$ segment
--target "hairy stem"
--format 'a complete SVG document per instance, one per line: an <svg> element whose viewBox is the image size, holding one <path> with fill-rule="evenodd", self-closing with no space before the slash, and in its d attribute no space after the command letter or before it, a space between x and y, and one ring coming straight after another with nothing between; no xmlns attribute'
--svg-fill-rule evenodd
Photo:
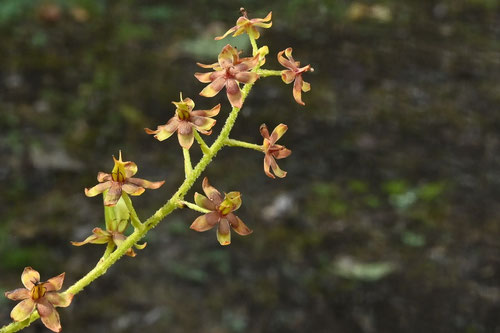
<svg viewBox="0 0 500 333"><path fill-rule="evenodd" d="M260 77L278 76L281 76L282 71L280 70L271 70L263 69L259 69L255 72L260 75Z"/></svg>
<svg viewBox="0 0 500 333"><path fill-rule="evenodd" d="M181 200L178 202L182 205L184 205L193 210L203 213L210 213L211 211L207 209L201 207L195 204L189 202L187 201Z"/></svg>
<svg viewBox="0 0 500 333"><path fill-rule="evenodd" d="M238 140L231 139L227 138L225 142L225 145L229 146L246 148L251 149L253 149L261 152L264 150L263 149L262 145L253 144Z"/></svg>

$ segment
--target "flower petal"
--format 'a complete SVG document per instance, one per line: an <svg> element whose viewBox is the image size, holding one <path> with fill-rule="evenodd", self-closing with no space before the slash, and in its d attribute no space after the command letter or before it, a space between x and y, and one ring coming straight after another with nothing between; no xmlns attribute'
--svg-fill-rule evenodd
<svg viewBox="0 0 500 333"><path fill-rule="evenodd" d="M202 187L205 193L209 199L210 200L216 205L218 205L222 202L223 198L220 192L212 186L209 184L208 179L209 178L205 177L202 183Z"/></svg>
<svg viewBox="0 0 500 333"><path fill-rule="evenodd" d="M287 125L280 123L273 131L270 136L270 144L273 145L274 145L275 142L285 134L288 128Z"/></svg>
<svg viewBox="0 0 500 333"><path fill-rule="evenodd" d="M249 228L246 225L239 217L232 213L231 213L226 216L226 217L234 231L243 236L251 234L253 231Z"/></svg>
<svg viewBox="0 0 500 333"><path fill-rule="evenodd" d="M30 267L26 267L23 271L21 278L23 285L29 290L31 290L39 281L40 283L40 276L39 272Z"/></svg>
<svg viewBox="0 0 500 333"><path fill-rule="evenodd" d="M29 290L25 288L19 288L14 290L5 292L5 297L7 297L9 299L16 301L23 300L29 298L30 298L30 290Z"/></svg>
<svg viewBox="0 0 500 333"><path fill-rule="evenodd" d="M286 176L287 172L280 169L276 162L274 158L271 157L271 162L270 164L274 174L278 177L280 178L284 178Z"/></svg>
<svg viewBox="0 0 500 333"><path fill-rule="evenodd" d="M52 292L48 292L43 296L55 307L66 307L70 305L74 296L73 294L62 293Z"/></svg>
<svg viewBox="0 0 500 333"><path fill-rule="evenodd" d="M195 192L194 197L194 198L196 205L209 210L215 210L216 208L215 204L205 196L199 193Z"/></svg>
<svg viewBox="0 0 500 333"><path fill-rule="evenodd" d="M257 73L251 72L240 72L235 74L235 79L239 82L244 83L242 84L254 83L260 77Z"/></svg>
<svg viewBox="0 0 500 333"><path fill-rule="evenodd" d="M224 245L229 245L231 242L231 237L229 224L228 220L225 218L219 222L219 226L217 230L217 239L221 245L226 246Z"/></svg>
<svg viewBox="0 0 500 333"><path fill-rule="evenodd" d="M220 70L220 66L219 66L218 62L211 64L204 64L197 62L196 64L200 67L210 69Z"/></svg>
<svg viewBox="0 0 500 333"><path fill-rule="evenodd" d="M274 160L272 156L268 154L266 154L264 158L264 171L267 176L274 179L276 177L270 172L271 166L271 164Z"/></svg>
<svg viewBox="0 0 500 333"><path fill-rule="evenodd" d="M291 57L292 48L286 48L288 49L279 52L277 57L280 64L285 67L293 71L293 70L297 68L293 60L287 60L284 56L283 58L283 53L287 53L286 54L288 58L289 53Z"/></svg>
<svg viewBox="0 0 500 333"><path fill-rule="evenodd" d="M247 57L240 60L239 63L234 66L234 68L236 72L240 72L247 71L252 69L258 65L260 60L260 54L257 54L253 57Z"/></svg>
<svg viewBox="0 0 500 333"><path fill-rule="evenodd" d="M206 132L207 132L215 125L216 121L216 120L211 118L198 116L191 116L190 121L195 127L198 131L205 132L204 134L208 134Z"/></svg>
<svg viewBox="0 0 500 333"><path fill-rule="evenodd" d="M46 281L43 285L46 289L47 292L52 291L56 291L61 289L62 287L65 275L65 273L61 273L61 274L55 277L53 277Z"/></svg>
<svg viewBox="0 0 500 333"><path fill-rule="evenodd" d="M281 77L283 82L287 84L289 84L294 81L294 80L296 76L295 72L294 72L290 70L283 70L281 73Z"/></svg>
<svg viewBox="0 0 500 333"><path fill-rule="evenodd" d="M112 175L107 173L101 172L99 172L97 176L97 179L100 183L112 180Z"/></svg>
<svg viewBox="0 0 500 333"><path fill-rule="evenodd" d="M176 131L178 127L179 121L177 117L172 117L165 125L161 125L156 128L158 129L154 131L148 128L145 128L145 132L148 134L155 134L155 136L154 136L158 141L162 141L168 138Z"/></svg>
<svg viewBox="0 0 500 333"><path fill-rule="evenodd" d="M219 77L203 89L200 93L201 96L208 97L212 97L218 94L222 88L223 88L226 83L226 79L223 77Z"/></svg>
<svg viewBox="0 0 500 333"><path fill-rule="evenodd" d="M181 121L179 126L178 133L178 139L179 143L182 147L186 149L190 149L194 141L193 125L186 121Z"/></svg>
<svg viewBox="0 0 500 333"><path fill-rule="evenodd" d="M219 216L217 212L211 212L200 216L191 224L190 229L192 229L199 232L203 232L213 228L217 223L219 220Z"/></svg>
<svg viewBox="0 0 500 333"><path fill-rule="evenodd" d="M270 28L272 26L272 22L266 23L260 22L258 22L253 25L255 26L265 28Z"/></svg>
<svg viewBox="0 0 500 333"><path fill-rule="evenodd" d="M243 101L241 91L236 80L232 79L228 79L226 83L226 91L228 99L230 103L233 107L241 108L243 103Z"/></svg>
<svg viewBox="0 0 500 333"><path fill-rule="evenodd" d="M196 110L191 112L191 115L194 116L213 117L217 115L220 111L221 105L219 104L209 110Z"/></svg>
<svg viewBox="0 0 500 333"><path fill-rule="evenodd" d="M147 189L157 189L162 186L165 182L165 181L152 182L144 179L138 178L131 178L127 179L126 183L130 183Z"/></svg>
<svg viewBox="0 0 500 333"><path fill-rule="evenodd" d="M115 206L119 199L120 199L122 190L122 184L121 184L117 182L111 182L111 185L108 191L105 195L104 200L104 205L107 206Z"/></svg>
<svg viewBox="0 0 500 333"><path fill-rule="evenodd" d="M305 92L307 92L311 90L311 86L310 83L303 81L302 87L302 91Z"/></svg>
<svg viewBox="0 0 500 333"><path fill-rule="evenodd" d="M208 72L206 73L195 73L194 75L200 82L204 83L208 83L212 81L210 77L213 72Z"/></svg>
<svg viewBox="0 0 500 333"><path fill-rule="evenodd" d="M253 26L248 26L246 30L247 34L252 38L256 40L257 39L260 37L260 34L258 30Z"/></svg>
<svg viewBox="0 0 500 333"><path fill-rule="evenodd" d="M259 129L261 134L265 139L269 139L270 137L268 129L266 124L261 124Z"/></svg>
<svg viewBox="0 0 500 333"><path fill-rule="evenodd" d="M241 196L240 192L236 192L235 191L228 193L227 193L223 201L219 206L218 211L225 215L226 215L231 212L236 210L239 209L242 203Z"/></svg>
<svg viewBox="0 0 500 333"><path fill-rule="evenodd" d="M12 320L17 321L22 321L29 317L30 315L34 310L35 306L35 302L30 298L29 298L22 301L15 306L12 310L10 314Z"/></svg>
<svg viewBox="0 0 500 333"><path fill-rule="evenodd" d="M60 322L60 318L58 313L53 306L47 299L43 298L37 304L37 309L43 323L47 328L55 332L59 332L62 330Z"/></svg>
<svg viewBox="0 0 500 333"><path fill-rule="evenodd" d="M142 187L136 185L129 182L126 182L126 183L122 185L122 190L129 194L134 196L138 196L144 193L145 189Z"/></svg>
<svg viewBox="0 0 500 333"><path fill-rule="evenodd" d="M105 231L100 228L95 228L92 230L93 234L88 237L83 241L81 242L77 242L71 241L71 244L75 246L80 246L84 245L88 243L97 244L105 244L109 242L110 238L110 234L106 231Z"/></svg>
<svg viewBox="0 0 500 333"><path fill-rule="evenodd" d="M110 181L105 181L107 182L97 184L97 185L89 189L85 188L85 195L88 197L93 197L103 192L108 189L112 186L112 182Z"/></svg>
<svg viewBox="0 0 500 333"><path fill-rule="evenodd" d="M273 152L272 154L275 159L282 159L287 157L291 154L291 150L286 148L282 146L279 146L282 148L276 152ZM275 146L276 148L276 145Z"/></svg>
<svg viewBox="0 0 500 333"><path fill-rule="evenodd" d="M294 84L293 91L293 95L295 100L298 104L305 105L301 98L301 94L302 90L303 80L301 75L297 75Z"/></svg>
<svg viewBox="0 0 500 333"><path fill-rule="evenodd" d="M226 68L233 64L234 60L238 58L238 53L236 49L228 43L222 50L218 56L218 62L221 68Z"/></svg>
<svg viewBox="0 0 500 333"><path fill-rule="evenodd" d="M224 33L224 35L213 38L216 40L220 40L224 38L235 31L239 27L235 26L234 26Z"/></svg>
<svg viewBox="0 0 500 333"><path fill-rule="evenodd" d="M124 163L125 174L126 178L129 178L133 176L137 173L138 168L136 164L134 162L128 161Z"/></svg>

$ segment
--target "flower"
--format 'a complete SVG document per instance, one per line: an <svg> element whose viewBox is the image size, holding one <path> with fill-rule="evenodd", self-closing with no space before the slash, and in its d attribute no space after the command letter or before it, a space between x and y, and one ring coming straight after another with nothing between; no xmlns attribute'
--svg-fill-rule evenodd
<svg viewBox="0 0 500 333"><path fill-rule="evenodd" d="M264 170L267 176L271 178L276 178L270 171L271 168L275 175L281 178L285 177L287 173L279 168L275 160L276 159L281 159L287 157L291 154L291 150L288 149L281 145L274 144L288 129L287 125L283 124L279 124L273 131L270 136L267 126L263 123L260 127L261 134L264 138L263 145L263 149L265 154L264 161Z"/></svg>
<svg viewBox="0 0 500 333"><path fill-rule="evenodd" d="M211 134L211 128L215 125L216 120L210 118L217 115L220 110L220 104L217 105L210 110L198 110L192 111L195 105L192 99L188 98L183 99L181 93L179 102L172 102L176 107L176 114L164 125L159 125L155 131L145 127L146 134L155 134L155 138L160 141L162 141L168 138L177 130L178 136L178 141L183 148L190 149L194 140L194 135L193 128L204 134L209 135Z"/></svg>
<svg viewBox="0 0 500 333"><path fill-rule="evenodd" d="M26 267L23 272L21 278L23 284L25 288L19 288L12 291L5 292L5 296L13 301L22 301L16 305L11 312L11 318L15 321L22 321L28 318L34 310L36 308L44 325L49 329L55 332L61 332L60 316L54 307L66 307L70 305L74 295L65 293L56 292L61 289L64 280L65 272L44 282L40 283L40 273L30 267Z"/></svg>
<svg viewBox="0 0 500 333"><path fill-rule="evenodd" d="M203 190L206 196L195 192L194 199L196 204L201 207L212 211L199 217L191 224L190 228L196 231L201 232L211 229L218 223L217 238L221 245L229 245L231 241L230 226L237 233L243 236L251 234L252 230L248 228L240 218L232 213L241 206L241 196L239 192L232 192L225 194L224 199L220 192L210 185L207 178L205 177L202 184Z"/></svg>
<svg viewBox="0 0 500 333"><path fill-rule="evenodd" d="M75 246L80 246L84 245L88 243L97 244L106 244L111 243L118 247L125 241L127 237L123 233L124 230L119 231L107 230L103 230L97 227L92 230L93 235L91 235L81 242L76 242L72 241L71 244ZM132 248L129 248L125 254L131 257L135 257L137 255ZM146 247L147 243L140 245L136 243L134 246L138 249L143 249Z"/></svg>
<svg viewBox="0 0 500 333"><path fill-rule="evenodd" d="M113 246L120 246L127 238L124 234L124 232L128 226L129 222L130 213L122 197L120 199L114 207L106 207L105 210L113 210L107 214L109 216L106 220L106 230L99 228L94 228L92 231L93 235L91 235L81 242L76 242L72 241L71 244L75 246L81 246L89 243L94 244L113 244ZM131 257L135 257L136 254L132 248L129 248L125 254ZM134 246L138 249L143 249L146 247L147 243L140 245L136 243Z"/></svg>
<svg viewBox="0 0 500 333"><path fill-rule="evenodd" d="M253 57L243 58L240 59L237 50L232 46L227 44L222 50L218 57L218 63L207 65L197 63L200 67L207 68L211 68L216 71L208 73L195 73L195 77L202 83L211 83L201 91L200 95L206 97L212 97L218 94L225 85L228 99L233 107L242 108L243 99L238 82L245 84L254 83L259 77L259 75L249 71L259 64L261 54L257 54Z"/></svg>
<svg viewBox="0 0 500 333"><path fill-rule="evenodd" d="M152 189L156 189L160 187L164 184L164 181L152 182L139 178L132 178L136 173L138 169L136 163L129 161L122 161L122 156L120 151L118 161L113 155L113 159L115 164L111 174L99 172L96 179L101 183L89 189L85 189L86 196L91 197L95 196L107 190L104 196L104 206L115 206L121 196L123 191L131 195L137 196L141 194L145 191L145 188Z"/></svg>
<svg viewBox="0 0 500 333"><path fill-rule="evenodd" d="M247 12L243 7L240 10L242 14L238 19L235 26L229 29L225 34L221 36L215 37L215 40L220 40L224 38L228 35L234 32L233 37L243 34L245 31L252 39L259 39L260 35L259 31L255 27L269 28L272 26L272 22L270 22L272 17L272 11L268 13L266 17L262 19L263 18L248 19Z"/></svg>
<svg viewBox="0 0 500 333"><path fill-rule="evenodd" d="M304 81L302 77L302 73L309 71L313 72L315 70L309 65L299 68L300 62L294 60L292 56L292 48L287 48L287 49L278 53L278 62L289 70L283 70L281 74L282 74L282 79L287 85L293 81L294 81L293 94L295 101L301 105L305 105L301 98L301 91L307 92L311 89L310 84ZM288 60L283 57L284 52Z"/></svg>

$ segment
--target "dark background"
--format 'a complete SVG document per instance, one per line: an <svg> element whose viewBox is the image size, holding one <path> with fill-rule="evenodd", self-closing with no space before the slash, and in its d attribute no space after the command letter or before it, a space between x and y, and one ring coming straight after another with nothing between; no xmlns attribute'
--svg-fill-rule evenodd
<svg viewBox="0 0 500 333"><path fill-rule="evenodd" d="M283 121L290 129L280 141L294 152L278 164L289 173L285 179L272 180L262 173L262 154L238 148L223 149L204 174L219 191L241 190L244 204L237 213L255 232L245 238L234 234L231 246L220 247L213 231L198 234L188 228L199 213L177 210L147 236L148 246L134 258L124 258L75 298L71 307L59 310L65 332L500 332L500 156L500 5L497 0L275 1L168 1L56 1L0 0L0 291L19 288L22 269L30 265L41 272L43 281L65 271L67 287L91 269L105 249L101 246L72 247L68 241L85 239L93 227L103 224L102 200L84 197L83 188L95 185L97 171L112 171L112 155L122 148L125 159L137 162L141 178L167 181L162 188L133 199L140 217L145 219L170 197L183 180L182 152L174 137L160 144L142 130L165 122L171 117L180 91L195 100L197 109L207 109L219 102L224 103L214 133L207 141L212 142L230 108L223 92L211 100L197 95L205 85L195 80L196 62L212 63L225 43L236 43L249 54L245 38L212 41L233 25L243 4L252 17L263 17L273 9L273 28L263 31L258 43L270 47L266 68L279 69L275 53L292 45L295 58L316 68L304 78L312 84L312 91L303 95L305 108L294 102L291 88L276 77L259 80L246 102L231 137L261 144L259 125L265 121L271 129ZM0 297L0 322L7 325L14 302ZM25 332L48 331L38 321ZM186 197L201 189L201 178ZM193 145L194 160L201 155Z"/></svg>

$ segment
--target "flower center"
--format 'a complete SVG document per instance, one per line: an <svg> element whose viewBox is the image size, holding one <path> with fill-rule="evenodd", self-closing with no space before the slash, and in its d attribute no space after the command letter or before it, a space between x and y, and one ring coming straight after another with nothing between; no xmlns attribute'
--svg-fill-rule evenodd
<svg viewBox="0 0 500 333"><path fill-rule="evenodd" d="M112 171L112 179L117 182L124 182L126 178L125 175L124 163L122 163L119 161L115 161L115 165Z"/></svg>
<svg viewBox="0 0 500 333"><path fill-rule="evenodd" d="M38 284L33 287L31 291L31 298L36 301L44 296L46 292L46 288L42 285L44 284Z"/></svg>
<svg viewBox="0 0 500 333"><path fill-rule="evenodd" d="M180 120L189 120L190 118L190 114L189 110L182 108L177 108L177 115Z"/></svg>

